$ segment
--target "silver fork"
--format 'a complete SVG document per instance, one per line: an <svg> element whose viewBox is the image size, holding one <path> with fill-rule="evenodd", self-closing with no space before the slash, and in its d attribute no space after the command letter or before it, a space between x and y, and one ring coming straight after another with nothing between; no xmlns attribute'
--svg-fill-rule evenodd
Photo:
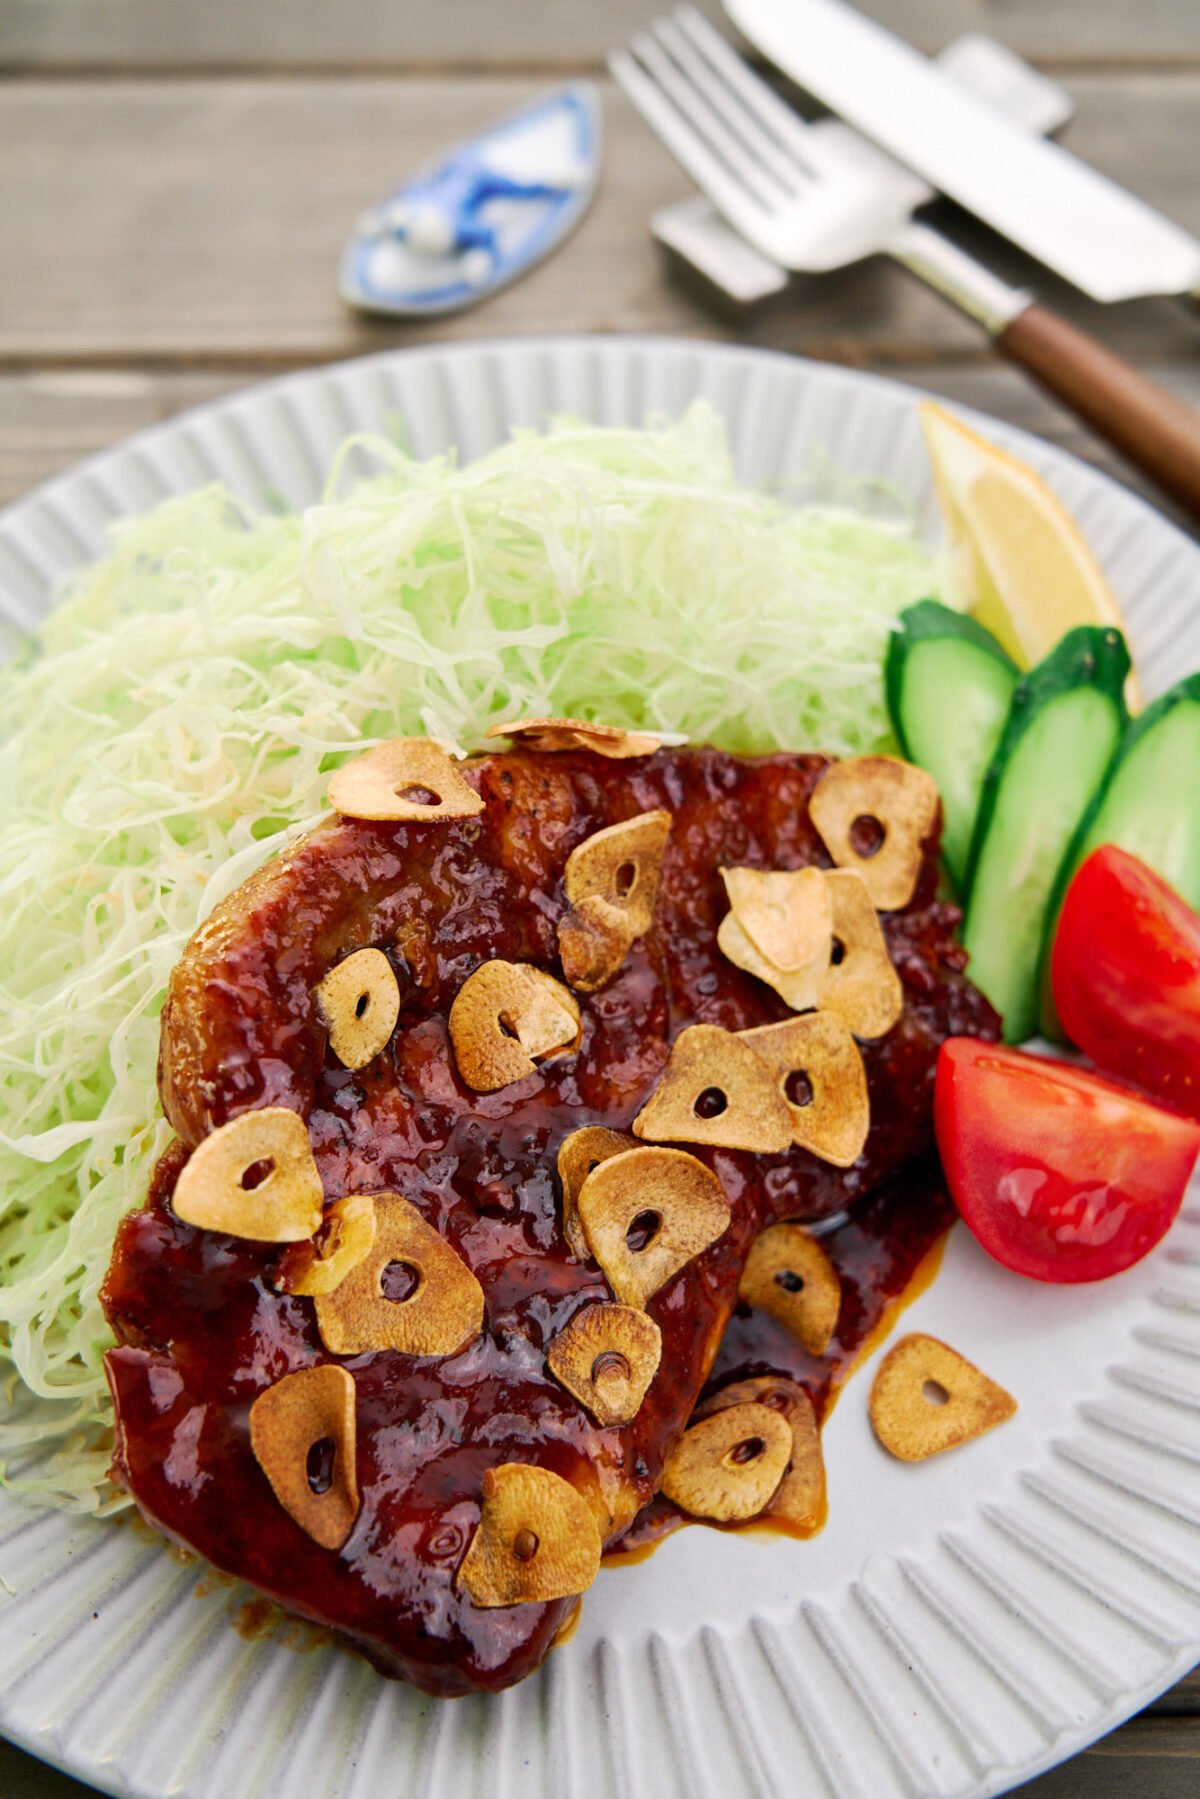
<svg viewBox="0 0 1200 1799"><path fill-rule="evenodd" d="M1037 303L1028 291L1006 283L913 213L934 196L923 182L838 120L809 126L738 56L726 39L688 5L681 5L608 57L611 71L648 123L730 225L763 254L791 270L818 274L879 253L891 256L985 327L1003 353L1018 363L1167 491L1193 506L1196 487L1179 473L1194 468L1196 427L1187 407L1087 334Z"/></svg>
<svg viewBox="0 0 1200 1799"><path fill-rule="evenodd" d="M742 60L725 38L691 7L683 4L609 56L609 68L648 123L730 224L753 246L790 270L815 273L833 270L880 252L898 259L992 331L1002 330L1031 300L1027 291L1009 286L927 224L911 216L934 196L924 183L839 121L809 126Z"/></svg>

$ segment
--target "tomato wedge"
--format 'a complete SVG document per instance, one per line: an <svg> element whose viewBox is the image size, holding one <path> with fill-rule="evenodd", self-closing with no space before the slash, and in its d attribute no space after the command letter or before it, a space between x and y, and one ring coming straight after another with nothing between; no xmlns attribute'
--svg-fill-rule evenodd
<svg viewBox="0 0 1200 1799"><path fill-rule="evenodd" d="M1091 854L1076 873L1065 898L1051 955L1051 974L1055 1004L1065 1032L1099 1067L1129 1080L1194 1117L1200 1117L1200 918L1159 875L1125 850L1106 844Z"/></svg>
<svg viewBox="0 0 1200 1799"><path fill-rule="evenodd" d="M1058 1283L1100 1280L1130 1267L1159 1242L1179 1210L1200 1146L1200 1124L1167 1112L1141 1096L1067 1064L965 1037L943 1043L935 1077L935 1128L944 1171L957 1207L973 1235L998 1262L1033 1279Z"/></svg>

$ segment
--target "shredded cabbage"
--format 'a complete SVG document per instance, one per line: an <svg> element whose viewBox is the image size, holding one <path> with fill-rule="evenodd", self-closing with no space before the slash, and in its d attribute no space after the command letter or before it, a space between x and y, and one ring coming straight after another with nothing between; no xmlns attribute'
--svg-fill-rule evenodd
<svg viewBox="0 0 1200 1799"><path fill-rule="evenodd" d="M697 405L679 423L636 432L560 424L546 436L527 434L463 470L450 457L417 463L383 440L357 440L342 451L322 501L297 517L255 512L214 486L115 528L110 557L75 581L33 645L0 675L0 1350L12 1368L0 1445L10 1483L80 1511L121 1503L105 1478L112 1424L101 1361L112 1340L98 1298L118 1220L144 1196L151 1165L170 1137L154 1091L158 1020L168 974L196 925L259 864L320 815L328 772L344 754L394 734L428 734L471 749L492 721L556 712L674 732L749 753L782 746L861 752L886 740L880 657L895 614L934 587L932 565L905 520L873 520L844 506L789 506L736 484L717 415ZM346 471L367 456L373 474L351 483Z"/></svg>

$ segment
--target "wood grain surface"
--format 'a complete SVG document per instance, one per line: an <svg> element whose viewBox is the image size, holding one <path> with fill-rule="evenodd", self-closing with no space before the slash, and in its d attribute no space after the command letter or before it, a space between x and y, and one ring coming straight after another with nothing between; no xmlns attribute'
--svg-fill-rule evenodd
<svg viewBox="0 0 1200 1799"><path fill-rule="evenodd" d="M862 364L977 357L983 345L975 328L905 272L883 263L802 281L786 303L732 329L664 270L645 225L653 208L689 191L686 179L618 92L604 83L606 150L600 194L570 246L479 310L431 324L399 325L367 320L344 307L335 290L337 252L356 213L442 145L537 94L541 83L524 78L226 80L207 76L191 80L28 81L0 87L0 365L162 363L286 367L422 340L567 330L648 331L719 335ZM1079 111L1067 138L1072 147L1199 232L1200 188L1180 147L1197 138L1200 70L1176 77L1085 75L1070 83ZM1042 298L1128 355L1149 361L1196 356L1196 322L1178 302L1147 300L1104 309L1044 273L1036 282ZM1030 265L980 227L962 219L956 232L1004 273L1028 279Z"/></svg>
<svg viewBox="0 0 1200 1799"><path fill-rule="evenodd" d="M70 69L360 69L599 68L610 45L644 23L656 7L645 0L437 0L421 5L375 0L149 0L5 0L0 13L0 67ZM985 31L1023 54L1050 63L1148 63L1186 58L1200 62L1195 0L967 0L866 0L862 8L931 53L961 31ZM709 17L721 18L719 0L697 0Z"/></svg>
<svg viewBox="0 0 1200 1799"><path fill-rule="evenodd" d="M878 369L1030 428L1139 487L1116 455L987 349L973 328L898 268L879 262L795 285L774 304L747 317L724 314L656 250L645 228L652 209L688 191L686 181L603 76L604 53L662 7L662 0L314 0L0 0L0 502L143 426L275 371L420 341L570 331L641 331L732 339ZM442 147L568 73L597 75L604 97L606 148L601 194L571 245L487 306L430 329L364 321L341 305L334 283L339 244L359 208ZM1200 234L1200 0L864 0L865 9L930 52L965 30L986 31L1055 72L1077 104L1067 145ZM1030 1799L1193 1799L1200 1790L1200 1672L1109 1738L1021 1790ZM950 209L937 214L960 241L1200 407L1200 322L1166 299L1101 310ZM88 1790L0 1742L2 1799L65 1799Z"/></svg>

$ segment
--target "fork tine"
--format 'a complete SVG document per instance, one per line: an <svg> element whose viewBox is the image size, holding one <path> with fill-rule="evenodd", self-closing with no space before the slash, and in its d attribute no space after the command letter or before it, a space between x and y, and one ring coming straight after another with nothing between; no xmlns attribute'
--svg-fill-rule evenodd
<svg viewBox="0 0 1200 1799"><path fill-rule="evenodd" d="M620 50L609 53L608 62L610 71L654 131L706 195L736 229L753 242L761 243L764 214L762 203L735 179L659 86L627 50Z"/></svg>
<svg viewBox="0 0 1200 1799"><path fill-rule="evenodd" d="M643 67L705 142L711 154L724 163L731 175L765 207L778 205L785 196L777 179L762 167L761 162L745 148L704 94L697 89L661 45L651 36L639 32L631 42L632 51Z"/></svg>
<svg viewBox="0 0 1200 1799"><path fill-rule="evenodd" d="M691 5L679 4L674 9L674 17L678 25L769 132L809 173L813 173L811 127L759 76L754 73L725 37Z"/></svg>
<svg viewBox="0 0 1200 1799"><path fill-rule="evenodd" d="M657 19L650 29L695 87L721 116L727 127L761 167L775 177L789 196L798 197L811 172L794 153L781 146L778 136L764 127L756 107L748 105L741 91L742 83L730 77L727 68L717 69L707 55L697 48L675 18ZM733 58L742 74L748 73L734 54Z"/></svg>

